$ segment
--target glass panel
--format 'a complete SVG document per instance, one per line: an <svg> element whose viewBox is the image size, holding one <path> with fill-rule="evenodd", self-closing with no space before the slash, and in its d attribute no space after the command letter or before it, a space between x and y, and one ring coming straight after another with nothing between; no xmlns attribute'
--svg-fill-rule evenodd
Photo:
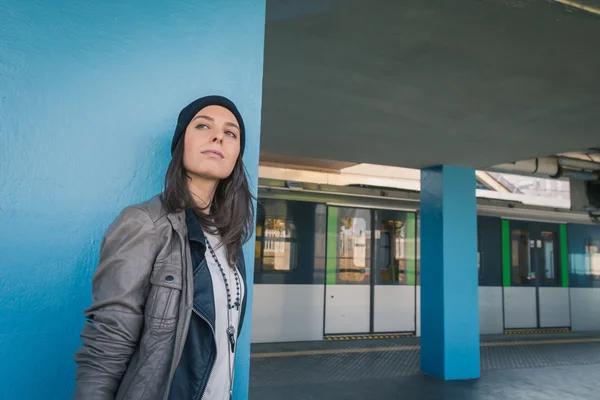
<svg viewBox="0 0 600 400"><path fill-rule="evenodd" d="M571 287L578 287L583 288L592 287L596 288L600 287L600 227L594 226L577 226L572 228L570 235L569 251L570 283Z"/></svg>
<svg viewBox="0 0 600 400"><path fill-rule="evenodd" d="M556 258L555 249L554 233L545 231L542 234L542 239L540 256L542 259L539 266L544 269L539 273L544 275L542 281L544 286L558 286L559 266Z"/></svg>
<svg viewBox="0 0 600 400"><path fill-rule="evenodd" d="M295 202L277 201L269 201L261 205L257 217L255 255L255 271L268 272L288 272L296 269L298 256L297 245L298 247L297 223L295 213L290 210Z"/></svg>
<svg viewBox="0 0 600 400"><path fill-rule="evenodd" d="M415 225L414 214L409 214L405 212L387 211L378 211L378 228L375 232L376 252L377 251L375 277L375 284L379 285L396 284L414 284L415 264Z"/></svg>
<svg viewBox="0 0 600 400"><path fill-rule="evenodd" d="M529 232L526 230L513 229L511 233L511 276L512 284L518 286L529 286L534 285L536 276L534 271L532 271L531 266L530 249L531 243L529 239Z"/></svg>
<svg viewBox="0 0 600 400"><path fill-rule="evenodd" d="M600 287L600 240L587 239L585 247L585 274L589 281L591 287Z"/></svg>
<svg viewBox="0 0 600 400"><path fill-rule="evenodd" d="M296 227L294 221L281 218L266 218L264 222L264 234L263 238L264 242L263 255L263 270L288 271L295 268L296 264Z"/></svg>
<svg viewBox="0 0 600 400"><path fill-rule="evenodd" d="M322 285L325 278L326 256L327 234L327 207L322 204L316 204L314 211L314 228L310 229L306 228L306 237L310 237L314 244L313 246L308 245L304 247L305 240L303 235L299 233L299 260L300 270L307 269L303 267L305 257L307 264L312 260L314 267L312 283ZM314 258L311 260L310 255L310 247L314 248ZM299 271L305 276L309 272ZM307 213L306 219L310 219L312 217Z"/></svg>
<svg viewBox="0 0 600 400"><path fill-rule="evenodd" d="M262 221L258 218L257 217L256 231L255 252L254 257L255 255L255 269L259 270L260 269L262 268L262 230L263 226L262 225Z"/></svg>
<svg viewBox="0 0 600 400"><path fill-rule="evenodd" d="M490 190L490 188L486 185L479 179L477 179L476 182L476 189L485 190Z"/></svg>
<svg viewBox="0 0 600 400"><path fill-rule="evenodd" d="M594 276L596 278L600 278L600 254L598 250L598 244L588 246L587 252L589 255L589 274Z"/></svg>
<svg viewBox="0 0 600 400"><path fill-rule="evenodd" d="M504 248L510 249L510 230L509 226L503 227L508 224L508 220L505 224L500 218L478 216L477 222L478 250L478 258L479 286L487 286L498 287L504 284L503 280L504 256L503 254ZM510 272L510 255L509 253L506 260L507 264L507 272ZM505 246L503 236L504 228L507 234ZM510 285L510 274L507 278L507 284Z"/></svg>
<svg viewBox="0 0 600 400"><path fill-rule="evenodd" d="M370 229L371 223L370 210L340 208L337 223L337 236L338 240L337 257L337 283L350 284L370 284L371 242L371 234Z"/></svg>

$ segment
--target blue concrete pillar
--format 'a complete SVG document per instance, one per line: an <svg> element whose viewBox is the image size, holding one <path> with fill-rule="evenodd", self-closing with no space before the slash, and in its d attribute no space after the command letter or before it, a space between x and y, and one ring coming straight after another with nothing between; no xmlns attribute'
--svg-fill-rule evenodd
<svg viewBox="0 0 600 400"><path fill-rule="evenodd" d="M446 380L471 379L480 377L480 364L477 257L477 221L475 187L475 173L472 169L450 166L436 166L421 171L420 217L421 263L420 273L421 285L421 369L424 373Z"/></svg>
<svg viewBox="0 0 600 400"><path fill-rule="evenodd" d="M83 311L91 302L91 282L103 233L122 208L148 198L162 191L165 171L170 159L170 143L179 110L195 98L212 93L228 96L237 104L246 121L247 137L244 159L254 193L257 186L265 21L265 0L225 0L117 1L43 0L14 1L0 0L0 378L0 399L71 399L75 380L74 353L81 342L79 336L84 321ZM248 315L239 341L235 385L235 399L247 399L253 279L253 242L246 245L248 292Z"/></svg>

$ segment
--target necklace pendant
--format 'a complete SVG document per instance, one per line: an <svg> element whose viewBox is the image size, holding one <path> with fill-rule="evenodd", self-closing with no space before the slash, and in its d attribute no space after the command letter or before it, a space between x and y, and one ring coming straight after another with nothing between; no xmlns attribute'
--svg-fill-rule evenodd
<svg viewBox="0 0 600 400"><path fill-rule="evenodd" d="M235 333L235 329L231 325L227 328L227 332L230 344L231 352L233 353L235 349L235 336L234 338Z"/></svg>
<svg viewBox="0 0 600 400"><path fill-rule="evenodd" d="M234 336L233 335L235 334L235 330L233 326L231 324L229 327L228 325L227 331L228 335Z"/></svg>

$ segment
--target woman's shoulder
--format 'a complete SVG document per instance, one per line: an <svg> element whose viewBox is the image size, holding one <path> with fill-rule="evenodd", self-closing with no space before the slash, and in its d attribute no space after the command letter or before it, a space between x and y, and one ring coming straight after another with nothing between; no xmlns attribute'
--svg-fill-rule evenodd
<svg viewBox="0 0 600 400"><path fill-rule="evenodd" d="M149 246L151 251L156 251L156 257L169 254L173 248L171 241L176 237L175 231L184 232L185 227L181 221L182 216L178 214L169 214L162 203L161 196L157 195L145 201L127 206L121 210L117 216L108 227L103 238L103 248L108 254L133 248L135 244L145 243Z"/></svg>
<svg viewBox="0 0 600 400"><path fill-rule="evenodd" d="M162 194L158 194L142 202L129 205L121 210L114 223L123 223L132 220L144 220L150 223L156 227L165 224L169 223L167 218L169 214L162 200Z"/></svg>
<svg viewBox="0 0 600 400"><path fill-rule="evenodd" d="M154 223L155 223L165 218L168 214L166 207L164 205L162 198L162 194L158 194L142 202L128 206L126 209L136 209L146 213L152 221Z"/></svg>

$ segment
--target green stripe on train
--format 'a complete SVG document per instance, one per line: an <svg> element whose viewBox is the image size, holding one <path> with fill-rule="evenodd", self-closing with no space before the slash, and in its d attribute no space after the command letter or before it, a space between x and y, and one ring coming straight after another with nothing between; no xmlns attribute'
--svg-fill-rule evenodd
<svg viewBox="0 0 600 400"><path fill-rule="evenodd" d="M337 260L338 232L338 207L328 207L327 222L326 267L326 285L332 285L336 284Z"/></svg>

